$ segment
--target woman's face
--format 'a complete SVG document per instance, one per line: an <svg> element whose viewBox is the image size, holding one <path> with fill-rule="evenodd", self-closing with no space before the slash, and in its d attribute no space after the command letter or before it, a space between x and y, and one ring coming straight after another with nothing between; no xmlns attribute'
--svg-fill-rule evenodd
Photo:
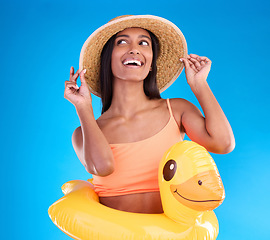
<svg viewBox="0 0 270 240"><path fill-rule="evenodd" d="M153 56L152 47L152 43L151 38L149 34L146 30L139 28L128 28L118 33L116 36L112 53L111 62L111 66L114 79L117 79L133 81L140 81L144 80L147 76L150 70L152 62Z"/></svg>

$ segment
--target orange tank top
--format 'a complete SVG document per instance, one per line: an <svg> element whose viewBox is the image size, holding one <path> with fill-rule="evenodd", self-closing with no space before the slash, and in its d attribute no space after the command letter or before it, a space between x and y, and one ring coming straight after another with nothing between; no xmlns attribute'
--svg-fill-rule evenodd
<svg viewBox="0 0 270 240"><path fill-rule="evenodd" d="M93 175L93 182L96 192L100 197L124 195L129 194L147 192L154 192L159 191L158 180L158 166L165 152L174 144L182 140L179 128L173 116L169 100L167 98L167 103L170 115L170 119L161 131L149 138L136 142L116 144L110 144L113 154L115 162L115 169L113 173L107 176L103 177Z"/></svg>

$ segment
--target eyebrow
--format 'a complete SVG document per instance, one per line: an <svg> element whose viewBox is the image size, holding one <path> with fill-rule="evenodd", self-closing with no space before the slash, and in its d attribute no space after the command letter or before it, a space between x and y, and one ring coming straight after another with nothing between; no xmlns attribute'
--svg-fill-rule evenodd
<svg viewBox="0 0 270 240"><path fill-rule="evenodd" d="M147 39L151 40L151 38L145 35L139 35L139 38L149 38ZM126 37L128 38L131 36L127 35L120 35L116 36L116 38L122 37Z"/></svg>

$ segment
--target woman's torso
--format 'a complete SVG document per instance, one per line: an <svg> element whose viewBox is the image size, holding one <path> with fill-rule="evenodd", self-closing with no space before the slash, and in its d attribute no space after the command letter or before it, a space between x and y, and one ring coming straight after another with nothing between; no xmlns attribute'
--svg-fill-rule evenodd
<svg viewBox="0 0 270 240"><path fill-rule="evenodd" d="M120 116L101 116L97 121L98 124L109 143L113 146L121 146L121 144L145 143L158 137L166 131L173 123L175 128L179 131L181 136L179 140L182 140L184 136L184 132L181 128L181 119L174 116L165 99L159 99L157 100L151 100L153 105L137 114L133 119L127 120ZM105 196L107 197L100 196L100 202L105 205L119 210L144 213L160 213L163 211L159 191L152 191L150 192L143 192L113 196Z"/></svg>

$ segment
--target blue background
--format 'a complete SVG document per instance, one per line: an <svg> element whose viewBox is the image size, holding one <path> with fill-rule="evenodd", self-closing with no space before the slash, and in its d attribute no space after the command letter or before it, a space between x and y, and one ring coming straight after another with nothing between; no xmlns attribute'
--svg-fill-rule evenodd
<svg viewBox="0 0 270 240"><path fill-rule="evenodd" d="M151 14L166 18L176 24L183 32L187 40L189 52L208 56L213 62L208 81L211 88L231 123L236 139L236 148L232 153L225 155L212 154L217 164L226 189L226 200L216 211L220 225L219 240L232 239L270 239L269 226L269 203L270 196L269 177L270 157L269 136L269 82L270 4L269 0L199 1L117 1L44 1L6 1L2 0L0 5L1 35L1 125L1 182L2 186L1 197L1 239L70 239L53 224L47 214L48 207L63 195L60 188L64 182L74 179L87 179L91 176L86 172L76 156L71 143L71 135L79 123L74 107L63 97L64 81L68 79L70 66L78 67L80 50L87 37L97 28L118 15L131 14ZM176 82L161 95L165 98L182 97L199 106L186 81L183 72ZM101 105L98 98L92 97L96 118L100 115Z"/></svg>

